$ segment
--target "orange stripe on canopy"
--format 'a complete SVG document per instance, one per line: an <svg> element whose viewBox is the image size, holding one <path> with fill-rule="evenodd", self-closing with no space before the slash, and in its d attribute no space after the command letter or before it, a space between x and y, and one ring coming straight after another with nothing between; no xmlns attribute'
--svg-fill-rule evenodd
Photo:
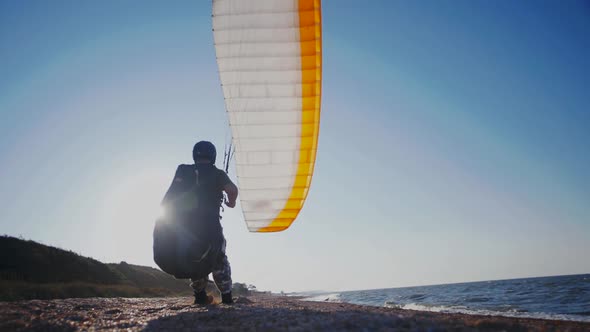
<svg viewBox="0 0 590 332"><path fill-rule="evenodd" d="M299 154L297 170L291 193L283 209L268 226L258 229L258 232L277 232L287 229L296 218L302 208L310 186L316 159L320 119L321 93L322 42L321 37L321 0L298 0L299 18L299 32L301 63L301 68L307 70L301 70L302 109L306 111L306 117L309 121L301 121L301 138L299 146ZM316 41L311 43L308 41Z"/></svg>

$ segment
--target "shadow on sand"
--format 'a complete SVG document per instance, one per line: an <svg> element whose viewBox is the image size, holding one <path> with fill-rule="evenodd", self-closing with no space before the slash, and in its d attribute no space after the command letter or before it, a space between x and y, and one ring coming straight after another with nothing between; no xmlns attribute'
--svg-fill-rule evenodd
<svg viewBox="0 0 590 332"><path fill-rule="evenodd" d="M391 330L400 331L445 331L449 330L460 331L464 330L475 331L528 331L527 327L514 320L499 318L476 318L468 320L454 315L446 315L417 312L409 312L403 315L396 311L351 309L339 308L335 310L330 310L325 308L313 309L306 306L286 308L268 308L242 305L228 306L221 305L199 308L194 312L183 312L149 321L144 331L182 330L187 331L234 331L238 330L265 331L318 331L387 331Z"/></svg>

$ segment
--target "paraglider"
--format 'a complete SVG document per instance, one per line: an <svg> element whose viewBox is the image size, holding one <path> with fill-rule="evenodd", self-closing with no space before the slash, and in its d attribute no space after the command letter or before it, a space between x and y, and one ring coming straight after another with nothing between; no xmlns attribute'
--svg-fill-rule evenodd
<svg viewBox="0 0 590 332"><path fill-rule="evenodd" d="M198 142L193 151L194 165L180 165L172 184L163 202L172 210L166 217L158 221L154 230L154 260L163 270L180 278L191 278L197 304L207 303L204 288L208 274L213 271L216 283L222 293L223 303L232 303L230 267L225 254L225 242L221 230L219 211L224 192L226 206L233 208L239 191L226 175L230 158L235 157L241 205L248 229L253 232L275 232L287 229L297 217L304 204L311 182L316 156L319 131L321 90L321 17L319 0L214 0L212 21L217 62L232 136L232 143L224 158L224 171L215 167L215 148L210 142ZM200 146L207 146L205 157L196 155ZM204 218L203 210L209 212Z"/></svg>
<svg viewBox="0 0 590 332"><path fill-rule="evenodd" d="M166 209L166 215L156 221L153 236L154 261L162 270L179 278L190 278L195 298L195 304L207 304L209 300L205 292L208 281L208 275L212 273L217 287L221 293L222 303L233 304L232 291L231 267L225 252L226 243L220 221L220 210L222 201L230 208L235 207L238 189L224 171L215 167L216 149L211 142L201 141L196 143L193 149L193 165L182 164L178 166L173 180L161 203Z"/></svg>

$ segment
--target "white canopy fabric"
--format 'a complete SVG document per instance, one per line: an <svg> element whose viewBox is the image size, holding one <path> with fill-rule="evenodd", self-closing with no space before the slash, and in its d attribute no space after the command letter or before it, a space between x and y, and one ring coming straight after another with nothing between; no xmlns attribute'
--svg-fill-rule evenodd
<svg viewBox="0 0 590 332"><path fill-rule="evenodd" d="M213 0L213 28L217 61L235 148L235 157L241 204L248 229L254 232L269 232L282 231L290 226L302 208L310 186L315 163L319 130L321 90L321 0Z"/></svg>

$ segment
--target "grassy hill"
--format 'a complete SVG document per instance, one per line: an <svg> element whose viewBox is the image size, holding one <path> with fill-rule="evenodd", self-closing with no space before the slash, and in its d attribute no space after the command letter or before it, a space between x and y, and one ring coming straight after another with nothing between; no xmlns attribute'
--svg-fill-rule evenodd
<svg viewBox="0 0 590 332"><path fill-rule="evenodd" d="M118 264L107 264L111 269L124 276L124 282L130 283L141 288L163 288L175 293L192 293L188 287L189 281L176 279L170 275L165 273L160 270L150 267L127 264L125 261Z"/></svg>
<svg viewBox="0 0 590 332"><path fill-rule="evenodd" d="M94 259L81 256L73 252L45 245L29 240L25 240L9 236L0 236L0 300L63 298L74 297L110 297L114 296L137 297L191 295L187 280L179 280L157 269L149 267L128 264L124 262L117 264L105 264Z"/></svg>

